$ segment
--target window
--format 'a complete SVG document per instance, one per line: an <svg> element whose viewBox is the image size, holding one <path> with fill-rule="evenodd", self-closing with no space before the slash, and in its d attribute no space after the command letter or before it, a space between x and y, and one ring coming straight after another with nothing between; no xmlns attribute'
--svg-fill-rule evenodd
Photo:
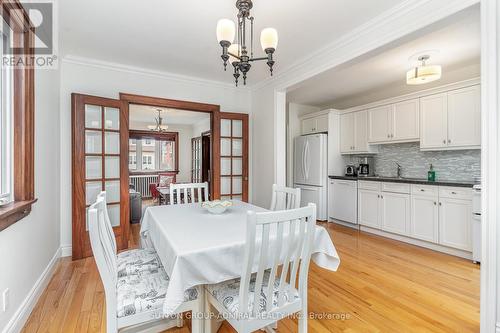
<svg viewBox="0 0 500 333"><path fill-rule="evenodd" d="M0 79L0 112L0 168L0 202L4 204L10 202L14 199L12 190L13 177L12 170L13 154L12 150L13 134L13 98L12 93L13 81L12 68L6 66L2 64ZM1 33L0 50L1 54L4 54L3 46L10 44L8 32Z"/></svg>
<svg viewBox="0 0 500 333"><path fill-rule="evenodd" d="M0 13L2 17L3 32L0 36L2 47L0 51L1 55L9 58L14 65L10 68L6 68L2 57L0 79L0 196L7 204L0 206L0 231L8 227L31 213L31 205L36 201L34 194L34 67L24 66L25 61L34 57L33 47L34 43L33 27L30 21L25 19L30 16L18 0L11 1L2 1ZM20 51L11 54L2 48L7 44Z"/></svg>
<svg viewBox="0 0 500 333"><path fill-rule="evenodd" d="M177 171L178 167L177 155L178 153L178 132L173 132L153 134L149 132L131 130L129 133L130 137L129 142L129 170L138 172L143 171Z"/></svg>

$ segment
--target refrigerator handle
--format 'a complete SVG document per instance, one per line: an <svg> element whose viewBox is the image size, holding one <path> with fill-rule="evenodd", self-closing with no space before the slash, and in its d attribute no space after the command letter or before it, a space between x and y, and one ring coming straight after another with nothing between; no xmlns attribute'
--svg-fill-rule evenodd
<svg viewBox="0 0 500 333"><path fill-rule="evenodd" d="M308 163L309 163L308 159L309 149L309 145L308 141L306 141L304 157L304 161L305 177L307 180L309 177L309 168Z"/></svg>
<svg viewBox="0 0 500 333"><path fill-rule="evenodd" d="M306 141L303 146L301 159L302 163L302 176L304 180L306 179L305 170L305 152L307 141Z"/></svg>

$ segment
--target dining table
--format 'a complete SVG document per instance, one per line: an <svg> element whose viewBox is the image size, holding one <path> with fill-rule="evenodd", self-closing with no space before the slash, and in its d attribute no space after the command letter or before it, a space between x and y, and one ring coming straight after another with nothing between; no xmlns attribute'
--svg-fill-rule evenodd
<svg viewBox="0 0 500 333"><path fill-rule="evenodd" d="M172 205L151 206L146 209L141 226L141 234L146 234L151 243L154 247L163 266L170 278L169 284L163 306L163 312L165 316L173 315L184 300L184 295L187 290L193 287L219 283L240 277L243 271L244 253L246 239L247 211L264 212L269 210L249 203L233 199L232 204L223 214L212 214L202 207L202 203L192 203ZM340 259L330 236L324 227L316 225L314 241L312 251L311 260L319 266L330 271L336 271L340 263Z"/></svg>

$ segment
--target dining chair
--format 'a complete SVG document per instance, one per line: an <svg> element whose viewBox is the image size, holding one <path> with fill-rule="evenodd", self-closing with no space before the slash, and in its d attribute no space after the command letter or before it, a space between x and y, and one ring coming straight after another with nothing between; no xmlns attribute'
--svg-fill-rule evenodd
<svg viewBox="0 0 500 333"><path fill-rule="evenodd" d="M287 210L297 208L299 208L301 203L301 192L300 188L293 188L282 186L273 183L272 192L272 199L270 209L272 211L283 210Z"/></svg>
<svg viewBox="0 0 500 333"><path fill-rule="evenodd" d="M188 183L170 184L170 205L175 204L201 202L208 201L209 197L208 188L208 181L203 183Z"/></svg>
<svg viewBox="0 0 500 333"><path fill-rule="evenodd" d="M141 271L134 275L119 276L117 258L106 225L105 202L102 197L98 197L96 202L90 206L88 211L89 223L89 233L92 250L104 288L106 303L106 325L108 333L113 333L124 327L143 328L147 326L148 330L152 327L163 330L178 326L179 321L174 317L165 318L162 311L163 301L168 290L169 278L166 272L160 266L155 270ZM203 311L202 297L198 295L201 290L193 288L185 292L184 302L178 309L178 314L189 310L198 313ZM201 323L197 320L192 320L193 330L200 330Z"/></svg>
<svg viewBox="0 0 500 333"><path fill-rule="evenodd" d="M238 333L248 333L261 329L272 332L274 323L292 314L299 313L298 326L298 333L307 333L307 292L308 272L314 238L316 222L316 206L310 203L307 207L271 212L256 213L252 211L248 212L247 221L245 252L241 277L236 279L213 285L206 286L206 300L205 309L210 309L210 305L216 308Z"/></svg>

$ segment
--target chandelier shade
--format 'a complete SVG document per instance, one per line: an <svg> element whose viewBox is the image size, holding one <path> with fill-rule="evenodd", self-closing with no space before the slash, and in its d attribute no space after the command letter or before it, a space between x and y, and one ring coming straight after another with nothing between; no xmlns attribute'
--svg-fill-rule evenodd
<svg viewBox="0 0 500 333"><path fill-rule="evenodd" d="M406 83L409 85L417 85L429 83L440 79L442 75L442 69L440 65L426 65L426 61L430 58L427 54L418 58L421 63L421 65L415 67L406 72Z"/></svg>
<svg viewBox="0 0 500 333"><path fill-rule="evenodd" d="M266 51L266 49L275 49L277 48L278 40L278 33L276 29L272 28L266 28L262 30L260 40L263 51Z"/></svg>
<svg viewBox="0 0 500 333"><path fill-rule="evenodd" d="M236 31L235 27L235 23L232 20L228 19L220 19L217 23L216 33L218 42L220 43L223 41L230 42L228 43L233 43L235 36Z"/></svg>

